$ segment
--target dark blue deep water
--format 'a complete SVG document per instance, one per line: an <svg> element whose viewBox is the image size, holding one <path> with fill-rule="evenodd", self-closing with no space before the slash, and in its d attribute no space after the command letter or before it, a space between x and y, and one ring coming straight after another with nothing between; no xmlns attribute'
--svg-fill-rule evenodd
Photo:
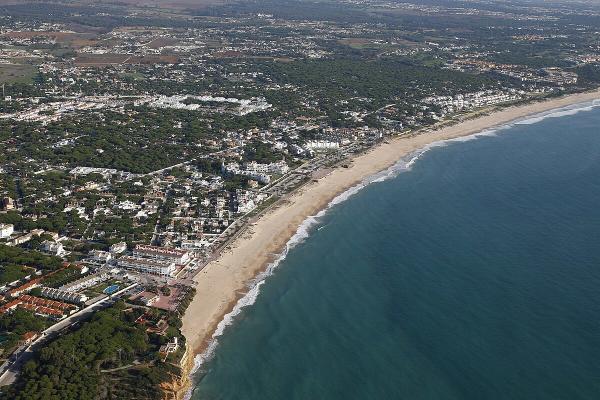
<svg viewBox="0 0 600 400"><path fill-rule="evenodd" d="M383 182L371 184L354 196L329 210L305 241L294 247L272 276L267 279L255 304L246 308L221 338L214 357L197 374L193 399L295 400L406 399L412 400L481 399L600 399L600 109L505 128L500 134L434 148L422 155L410 170Z"/></svg>

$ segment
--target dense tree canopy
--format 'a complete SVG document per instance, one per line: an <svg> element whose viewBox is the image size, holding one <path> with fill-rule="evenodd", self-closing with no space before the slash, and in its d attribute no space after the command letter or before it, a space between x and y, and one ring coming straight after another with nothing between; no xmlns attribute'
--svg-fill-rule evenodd
<svg viewBox="0 0 600 400"><path fill-rule="evenodd" d="M129 320L123 304L119 303L112 308L96 313L91 321L85 324L78 330L65 334L42 349L35 360L31 360L25 365L17 383L7 391L0 395L1 400L89 400L127 398L134 399L141 398L152 399L158 396L160 392L151 389L160 381L160 368L152 372L142 368L123 374L124 382L128 382L126 389L118 384L109 383L112 375L103 373L102 370L130 365L132 361L146 356L149 349L149 339L143 327L134 326ZM124 389L128 394L123 397ZM137 379L132 380L132 373Z"/></svg>

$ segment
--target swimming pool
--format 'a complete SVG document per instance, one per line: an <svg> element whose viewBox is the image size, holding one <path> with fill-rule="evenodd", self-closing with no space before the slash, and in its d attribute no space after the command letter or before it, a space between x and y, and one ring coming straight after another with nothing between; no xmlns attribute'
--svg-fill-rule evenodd
<svg viewBox="0 0 600 400"><path fill-rule="evenodd" d="M114 293L118 290L120 286L118 285L112 285L110 286L109 286L103 290L103 293L110 295Z"/></svg>

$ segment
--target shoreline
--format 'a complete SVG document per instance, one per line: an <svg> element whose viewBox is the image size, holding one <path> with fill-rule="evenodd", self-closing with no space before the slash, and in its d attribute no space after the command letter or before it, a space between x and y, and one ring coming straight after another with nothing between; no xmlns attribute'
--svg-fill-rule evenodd
<svg viewBox="0 0 600 400"><path fill-rule="evenodd" d="M309 218L325 210L337 196L362 183L370 177L395 165L403 158L434 143L472 135L508 124L527 117L565 107L600 99L600 89L506 108L440 128L434 127L400 137L393 137L350 159L348 168L336 168L316 181L312 181L284 196L253 223L243 227L244 231L194 278L197 293L184 316L182 331L186 339L190 358L202 354L214 346L213 335L217 329L222 330L227 323L224 319L229 313L237 314L238 302L253 289L258 292L255 279L282 256L290 240ZM180 398L190 389L191 381L189 365L194 363L189 361L182 378L186 382L176 397ZM253 288L248 283L255 283Z"/></svg>

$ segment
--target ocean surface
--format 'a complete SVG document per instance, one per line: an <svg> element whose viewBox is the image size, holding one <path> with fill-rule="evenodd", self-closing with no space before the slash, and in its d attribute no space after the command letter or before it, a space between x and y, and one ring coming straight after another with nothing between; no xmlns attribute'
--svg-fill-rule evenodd
<svg viewBox="0 0 600 400"><path fill-rule="evenodd" d="M377 176L376 181L337 199L336 203L317 218L309 219L289 245L290 249L220 326L218 341L194 375L195 386L191 399L260 400L489 399L600 399L600 108L587 108L578 111L568 110L528 120L472 138L438 144L401 162L393 169Z"/></svg>

